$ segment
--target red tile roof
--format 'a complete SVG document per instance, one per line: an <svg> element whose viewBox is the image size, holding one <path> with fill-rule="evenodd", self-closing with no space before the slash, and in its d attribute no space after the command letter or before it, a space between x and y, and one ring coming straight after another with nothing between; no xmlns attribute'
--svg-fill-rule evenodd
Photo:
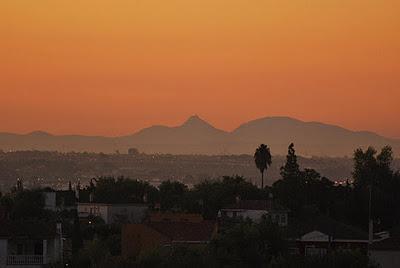
<svg viewBox="0 0 400 268"><path fill-rule="evenodd" d="M210 241L215 230L216 226L215 221L205 221L196 223L190 222L155 222L149 223L146 225L154 229L158 232L164 235L170 239L175 242L206 242Z"/></svg>

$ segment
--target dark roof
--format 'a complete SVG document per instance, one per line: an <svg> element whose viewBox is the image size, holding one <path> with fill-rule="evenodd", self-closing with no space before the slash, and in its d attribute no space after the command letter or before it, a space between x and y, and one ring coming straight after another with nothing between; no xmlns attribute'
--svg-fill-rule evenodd
<svg viewBox="0 0 400 268"><path fill-rule="evenodd" d="M311 217L305 220L301 221L297 220L288 227L288 232L290 237L298 239L304 235L314 231L318 231L327 235L332 235L333 239L344 240L368 240L368 233L362 230L352 226L335 220L325 216L319 216L315 217Z"/></svg>
<svg viewBox="0 0 400 268"><path fill-rule="evenodd" d="M397 227L390 231L390 237L386 239L376 242L373 243L371 247L372 250L398 250L396 251L400 250L400 227Z"/></svg>
<svg viewBox="0 0 400 268"><path fill-rule="evenodd" d="M229 205L223 208L226 209L236 209L255 210L276 211L287 211L289 210L285 208L279 204L275 201L269 200L241 200L233 204Z"/></svg>
<svg viewBox="0 0 400 268"><path fill-rule="evenodd" d="M56 224L51 222L31 221L2 221L1 224L0 233L0 237L6 238L21 237L28 237L34 239L38 239L55 237L56 233Z"/></svg>
<svg viewBox="0 0 400 268"><path fill-rule="evenodd" d="M191 222L155 222L149 223L146 225L154 229L158 232L164 235L173 241L178 242L191 242L206 241L210 241L213 234L216 226L214 221L204 221L195 223Z"/></svg>

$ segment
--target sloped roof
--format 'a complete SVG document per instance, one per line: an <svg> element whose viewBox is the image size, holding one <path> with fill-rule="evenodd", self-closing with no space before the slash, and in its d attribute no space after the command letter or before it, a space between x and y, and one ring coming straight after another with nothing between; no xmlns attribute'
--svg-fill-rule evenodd
<svg viewBox="0 0 400 268"><path fill-rule="evenodd" d="M214 221L204 221L200 222L151 222L146 225L154 229L158 232L164 235L173 241L178 242L197 242L201 241L203 242L210 241L215 230L216 225Z"/></svg>
<svg viewBox="0 0 400 268"><path fill-rule="evenodd" d="M324 234L332 236L335 240L368 240L368 233L364 231L352 226L335 220L328 217L322 216L315 217L311 217L305 220L292 223L288 228L288 232L290 237L295 238L299 238L306 234L316 231L320 232Z"/></svg>
<svg viewBox="0 0 400 268"><path fill-rule="evenodd" d="M26 237L34 239L39 239L55 237L56 233L56 223L37 221L2 221L0 228L0 237L5 238L22 237Z"/></svg>

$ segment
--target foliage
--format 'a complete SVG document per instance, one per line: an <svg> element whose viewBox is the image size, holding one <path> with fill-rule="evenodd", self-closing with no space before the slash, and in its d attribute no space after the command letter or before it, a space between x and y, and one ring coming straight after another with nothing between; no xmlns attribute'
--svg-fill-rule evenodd
<svg viewBox="0 0 400 268"><path fill-rule="evenodd" d="M357 149L354 154L354 169L353 173L354 183L354 190L351 199L354 209L356 207L359 209L353 214L352 221L361 226L364 219L368 217L368 203L370 187L372 192L372 217L375 221L375 225L376 229L385 229L399 222L400 218L400 211L392 204L398 204L400 200L398 193L398 189L400 189L400 177L392 169L393 153L391 147L385 146L379 154L372 146L364 151L361 149Z"/></svg>
<svg viewBox="0 0 400 268"><path fill-rule="evenodd" d="M52 213L44 209L44 198L41 191L37 190L25 190L18 192L14 193L13 200L12 199L13 204L12 206L10 215L13 220L22 220L43 219L48 219L52 217Z"/></svg>
<svg viewBox="0 0 400 268"><path fill-rule="evenodd" d="M154 204L158 199L158 190L147 182L142 181L138 180L132 180L122 177L116 179L112 177L102 177L95 180L97 185L92 186L94 193L94 201L102 203L142 203L145 201L149 202L150 204Z"/></svg>
<svg viewBox="0 0 400 268"><path fill-rule="evenodd" d="M205 218L210 219L215 219L219 210L223 207L227 205L233 204L238 196L245 200L246 199L250 200L263 199L267 198L266 190L261 190L254 185L248 182L243 177L238 176L234 177L225 177L221 180L205 181L194 186L192 193L192 198L197 201L199 205L198 208Z"/></svg>
<svg viewBox="0 0 400 268"><path fill-rule="evenodd" d="M239 267L260 267L264 264L267 263L274 257L286 254L287 248L283 235L279 227L264 219L260 224L249 221L244 221L239 224L234 225L226 230L222 230L220 234L212 242L210 251L218 266Z"/></svg>
<svg viewBox="0 0 400 268"><path fill-rule="evenodd" d="M300 170L299 165L297 162L297 157L295 152L294 145L295 144L291 143L288 148L288 152L285 165L281 168L281 175L283 179L294 179L298 178L300 174Z"/></svg>
<svg viewBox="0 0 400 268"><path fill-rule="evenodd" d="M188 191L188 187L184 184L176 181L172 182L168 180L161 183L159 187L159 192L161 208L163 210L181 210L184 206L184 198Z"/></svg>
<svg viewBox="0 0 400 268"><path fill-rule="evenodd" d="M369 189L372 184L372 215L375 222L375 231L386 230L392 227L400 221L400 211L393 204L400 203L400 198L397 193L400 188L400 175L392 170L393 153L391 148L387 146L383 148L379 154L374 148L370 147L367 150L357 149L354 154L354 169L353 173L354 183L337 186L327 178L321 177L319 173L314 170L310 169L301 170L298 162L293 143L288 148L287 161L281 169L281 173L282 179L274 183L272 191L277 199L291 210L294 216L298 218L307 217L309 212L314 210L314 213L327 214L339 220L346 222L364 229L367 229Z"/></svg>
<svg viewBox="0 0 400 268"><path fill-rule="evenodd" d="M378 266L370 260L366 254L357 250L340 250L331 252L324 256L313 257L311 256L305 257L294 255L296 256L286 256L284 257L280 256L272 260L266 267L273 268L298 268L296 267L318 268L322 267L327 268L377 268Z"/></svg>
<svg viewBox="0 0 400 268"><path fill-rule="evenodd" d="M270 150L267 145L263 144L261 144L256 150L254 156L255 163L257 168L260 170L261 176L261 187L263 190L264 186L264 172L268 170L268 168L272 163L272 157L270 151Z"/></svg>
<svg viewBox="0 0 400 268"><path fill-rule="evenodd" d="M304 206L306 201L305 188L305 182L304 177L297 162L297 157L295 153L294 145L293 143L289 145L288 151L287 160L285 164L281 169L281 173L282 179L277 181L273 185L273 192L276 197L295 214L298 214L303 206Z"/></svg>

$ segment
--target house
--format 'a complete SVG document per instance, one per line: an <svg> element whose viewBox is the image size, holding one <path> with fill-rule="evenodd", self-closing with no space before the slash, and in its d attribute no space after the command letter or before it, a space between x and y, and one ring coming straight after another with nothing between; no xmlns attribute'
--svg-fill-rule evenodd
<svg viewBox="0 0 400 268"><path fill-rule="evenodd" d="M137 257L140 253L160 248L167 249L174 245L195 246L203 246L210 241L217 230L216 223L213 221L199 220L201 216L192 214L187 215L179 213L175 213L175 215L168 213L164 217L160 214L158 214L149 219L145 223L139 224L127 224L122 227L122 243L121 247L122 251L122 256L127 257Z"/></svg>
<svg viewBox="0 0 400 268"><path fill-rule="evenodd" d="M42 222L20 222L2 221L0 224L0 268L13 267L27 267L32 268L39 267L43 267L48 264L61 262L62 260L63 245L61 224Z"/></svg>
<svg viewBox="0 0 400 268"><path fill-rule="evenodd" d="M76 209L76 201L75 194L72 190L56 191L46 190L41 193L43 194L42 195L44 200L44 209L50 210L53 211L74 210Z"/></svg>
<svg viewBox="0 0 400 268"><path fill-rule="evenodd" d="M396 228L390 232L386 239L382 239L373 243L370 248L370 255L371 259L377 263L382 268L395 268L400 267L400 228Z"/></svg>
<svg viewBox="0 0 400 268"><path fill-rule="evenodd" d="M58 190L60 191L56 191L56 205L58 210L60 211L67 210L67 211L76 210L77 208L77 203L76 194L74 191L70 190Z"/></svg>
<svg viewBox="0 0 400 268"><path fill-rule="evenodd" d="M368 233L355 227L345 224L324 216L317 216L315 217L310 217L300 222L297 222L288 227L288 232L292 245L292 252L307 256L324 256L329 250L346 249L358 249L367 252L369 241ZM374 234L374 240L378 241L383 238Z"/></svg>
<svg viewBox="0 0 400 268"><path fill-rule="evenodd" d="M77 207L78 213L79 218L84 219L88 218L91 216L95 217L99 217L104 220L105 224L110 224L118 222L121 223L141 223L145 218L148 211L148 205L144 204L115 204L93 203L78 203Z"/></svg>
<svg viewBox="0 0 400 268"><path fill-rule="evenodd" d="M245 219L248 218L255 222L259 222L264 216L268 218L273 222L283 227L288 225L288 214L289 210L281 206L275 202L271 199L267 200L241 200L237 197L236 203L225 207L219 211L218 216L222 219L226 217L232 219L241 218Z"/></svg>

